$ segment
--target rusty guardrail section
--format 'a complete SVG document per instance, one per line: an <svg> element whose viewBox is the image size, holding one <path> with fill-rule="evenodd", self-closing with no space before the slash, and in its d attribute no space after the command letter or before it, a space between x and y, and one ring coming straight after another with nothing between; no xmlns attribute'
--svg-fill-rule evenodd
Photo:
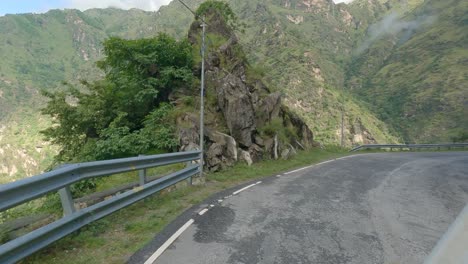
<svg viewBox="0 0 468 264"><path fill-rule="evenodd" d="M0 263L14 263L24 258L86 225L162 190L199 173L199 164L190 165L186 168L150 182L146 182L146 169L166 165L199 160L201 155L200 151L183 152L148 156L81 163L65 165L55 170L7 184L0 185L0 212L55 191L59 192L65 217L6 243L0 246ZM140 183L139 187L121 194L117 195L112 198L76 211L70 189L70 185L85 179L105 176L130 171L139 171Z"/></svg>

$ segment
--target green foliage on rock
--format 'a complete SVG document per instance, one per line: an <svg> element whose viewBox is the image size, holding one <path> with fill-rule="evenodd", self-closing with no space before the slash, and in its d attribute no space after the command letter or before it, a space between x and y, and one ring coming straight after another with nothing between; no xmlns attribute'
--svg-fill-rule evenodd
<svg viewBox="0 0 468 264"><path fill-rule="evenodd" d="M203 2L198 8L195 13L197 17L201 17L202 18L208 14L212 13L213 10L216 10L222 17L227 25L231 27L231 29L235 30L240 28L243 24L240 24L236 14L233 11L230 6L227 2L213 0L210 0Z"/></svg>
<svg viewBox="0 0 468 264"><path fill-rule="evenodd" d="M272 120L270 120L272 121L259 128L259 131L262 136L264 136L272 138L276 137L282 142L289 143L293 143L298 137L296 129L292 126L290 125L286 125L281 118L277 118Z"/></svg>

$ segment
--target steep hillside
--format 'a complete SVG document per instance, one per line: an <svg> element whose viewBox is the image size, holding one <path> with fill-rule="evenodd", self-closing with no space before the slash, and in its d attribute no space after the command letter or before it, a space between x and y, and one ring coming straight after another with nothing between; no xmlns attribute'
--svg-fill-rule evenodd
<svg viewBox="0 0 468 264"><path fill-rule="evenodd" d="M55 152L54 147L44 142L39 132L50 125L50 119L40 115L38 110L44 106L45 98L40 95L40 90L44 89L51 90L60 89L64 80L75 84L79 79L94 79L100 75L94 64L97 59L101 57L101 42L110 36L135 37L151 36L156 34L156 29L151 27L155 19L155 14L138 10L125 11L114 9L90 10L85 13L75 10L54 10L41 14L8 15L0 18L0 52L2 59L0 66L0 168L1 182L11 181L18 177L22 177L35 174L46 168Z"/></svg>
<svg viewBox="0 0 468 264"><path fill-rule="evenodd" d="M428 0L404 15L392 12L371 28L367 36L359 45L352 63L349 68L347 87L351 92L366 100L371 108L385 121L390 123L395 131L401 133L408 142L446 142L464 131L468 131L468 43L468 2L454 0L442 1Z"/></svg>
<svg viewBox="0 0 468 264"><path fill-rule="evenodd" d="M328 143L340 141L341 110L344 106L345 141L348 145L353 144L377 142L391 142L396 141L389 134L384 124L378 121L368 110L342 91L345 66L350 57L355 37L359 36L364 29L360 25L368 24L374 19L370 16L353 16L349 7L343 4L336 5L330 0L299 1L233 1L233 5L237 8L239 15L247 24L244 43L253 61L265 68L266 76L269 82L285 93L288 105L306 119L316 136L317 140Z"/></svg>

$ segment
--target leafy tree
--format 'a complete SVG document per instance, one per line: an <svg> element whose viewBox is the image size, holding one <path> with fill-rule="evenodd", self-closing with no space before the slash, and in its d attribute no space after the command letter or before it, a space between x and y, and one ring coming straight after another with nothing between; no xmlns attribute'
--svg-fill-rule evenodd
<svg viewBox="0 0 468 264"><path fill-rule="evenodd" d="M52 116L55 124L42 132L50 142L61 146L61 152L56 156L56 161L80 161L116 158L136 155L156 149L165 150L172 150L177 147L177 142L174 136L174 122L169 117L173 107L167 103L171 91L191 84L192 78L192 52L190 44L186 41L177 41L163 33L154 38L135 40L126 40L118 38L112 38L104 42L105 59L98 62L98 67L104 71L106 78L93 82L82 81L84 89L80 90L68 84L67 90L52 93L48 92L43 92L50 100L41 113Z"/></svg>
<svg viewBox="0 0 468 264"><path fill-rule="evenodd" d="M115 94L114 102L118 103L117 108L121 111L128 113L127 120L134 120L140 123L145 116L156 106L161 102L167 101L170 92L174 89L189 83L192 77L191 67L192 63L192 49L190 45L187 41L177 41L173 38L165 34L161 34L156 38L150 39L130 40L126 40L118 38L111 38L104 43L104 51L107 57L98 63L98 67L106 72L106 79L117 87L113 91Z"/></svg>

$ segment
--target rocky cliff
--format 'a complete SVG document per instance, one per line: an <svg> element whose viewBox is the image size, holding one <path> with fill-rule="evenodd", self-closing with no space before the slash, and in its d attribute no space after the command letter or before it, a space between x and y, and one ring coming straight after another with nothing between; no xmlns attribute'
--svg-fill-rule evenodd
<svg viewBox="0 0 468 264"><path fill-rule="evenodd" d="M312 132L302 119L288 109L282 102L282 94L278 92L272 92L259 77L252 74L253 68L247 61L245 55L236 35L216 9L210 9L206 20L208 24L207 31L209 47L205 61L206 88L206 125L205 129L206 145L205 164L209 170L214 171L233 165L237 161L242 160L250 164L264 158L287 158L294 154L296 150L309 148L314 145ZM199 148L199 123L198 114L190 113L185 113L177 119L180 142L182 150L187 150ZM191 43L196 47L200 47L201 21L196 21L191 26L188 36ZM201 72L200 67L196 67L197 74Z"/></svg>

